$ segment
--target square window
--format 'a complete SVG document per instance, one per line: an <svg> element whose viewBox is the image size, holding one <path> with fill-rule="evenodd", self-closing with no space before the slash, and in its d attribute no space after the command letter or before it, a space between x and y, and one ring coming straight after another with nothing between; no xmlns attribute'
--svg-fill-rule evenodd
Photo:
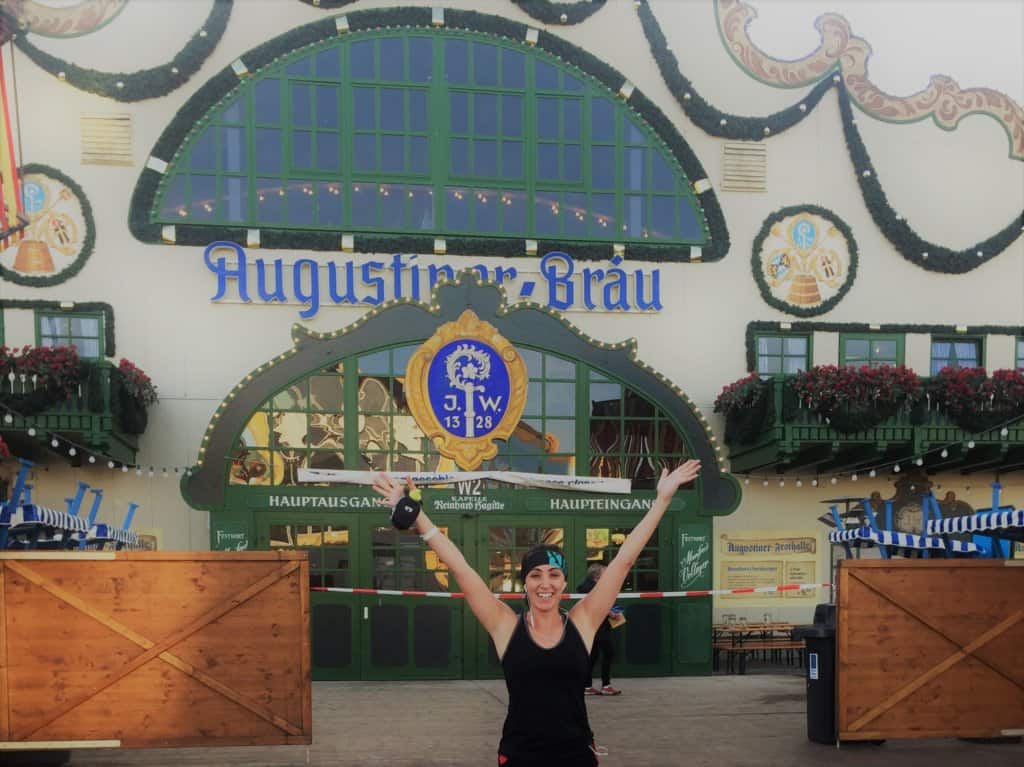
<svg viewBox="0 0 1024 767"><path fill-rule="evenodd" d="M380 125L382 130L391 131L403 131L405 127L404 105L405 90L393 88L382 88L380 92Z"/></svg>
<svg viewBox="0 0 1024 767"><path fill-rule="evenodd" d="M473 43L473 58L474 80L475 84L483 86L493 86L498 84L498 48L488 43Z"/></svg>
<svg viewBox="0 0 1024 767"><path fill-rule="evenodd" d="M404 79L404 38L385 38L380 41L380 64L381 80L400 81Z"/></svg>
<svg viewBox="0 0 1024 767"><path fill-rule="evenodd" d="M376 225L377 185L370 183L357 183L352 184L350 197L351 203L352 225L367 227Z"/></svg>
<svg viewBox="0 0 1024 767"><path fill-rule="evenodd" d="M474 95L473 111L474 133L481 136L493 136L497 134L498 116L498 98L497 94L479 93Z"/></svg>
<svg viewBox="0 0 1024 767"><path fill-rule="evenodd" d="M508 49L502 49L502 85L507 88L521 88L525 87L525 56L521 52Z"/></svg>
<svg viewBox="0 0 1024 767"><path fill-rule="evenodd" d="M354 78L371 80L375 79L374 60L374 40L360 40L352 43L350 49L350 60L349 69Z"/></svg>
<svg viewBox="0 0 1024 767"><path fill-rule="evenodd" d="M432 40L425 38L410 38L409 43L409 79L414 82L428 82L432 80L433 68L432 58L433 48Z"/></svg>
<svg viewBox="0 0 1024 767"><path fill-rule="evenodd" d="M451 84L463 85L468 83L468 43L464 40L446 40L445 45L445 80Z"/></svg>

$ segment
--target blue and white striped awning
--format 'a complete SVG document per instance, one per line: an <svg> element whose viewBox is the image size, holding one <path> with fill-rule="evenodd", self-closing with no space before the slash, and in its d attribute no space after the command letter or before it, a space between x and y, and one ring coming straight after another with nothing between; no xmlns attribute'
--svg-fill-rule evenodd
<svg viewBox="0 0 1024 767"><path fill-rule="evenodd" d="M116 528L104 523L93 524L86 538L86 542L90 544L100 544L110 542L120 543L127 548L137 548L140 543L138 535L135 533L127 530Z"/></svg>
<svg viewBox="0 0 1024 767"><path fill-rule="evenodd" d="M86 533L88 529L87 520L83 518L50 508L28 504L19 506L10 511L10 528L12 533L20 528L41 527L78 533Z"/></svg>
<svg viewBox="0 0 1024 767"><path fill-rule="evenodd" d="M1013 528L1024 528L1024 508L1006 511L982 513L927 521L927 533L933 535L980 532L1002 530Z"/></svg>
<svg viewBox="0 0 1024 767"><path fill-rule="evenodd" d="M947 544L942 538L935 536L923 536L895 531L881 530L874 530L869 527L865 526L841 531L836 530L829 533L829 542L834 543L865 543L915 549L947 549ZM979 547L973 543L964 541L952 540L948 542L948 549L953 552L966 554L975 553L981 553Z"/></svg>

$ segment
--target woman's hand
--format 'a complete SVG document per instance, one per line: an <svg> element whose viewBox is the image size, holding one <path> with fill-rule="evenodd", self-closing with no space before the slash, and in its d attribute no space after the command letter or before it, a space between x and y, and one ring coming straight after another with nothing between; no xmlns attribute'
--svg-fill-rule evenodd
<svg viewBox="0 0 1024 767"><path fill-rule="evenodd" d="M670 473L667 469L663 469L657 487L657 495L668 500L673 496L680 486L687 484L695 480L699 473L701 465L700 461L696 459L690 459L683 463Z"/></svg>
<svg viewBox="0 0 1024 767"><path fill-rule="evenodd" d="M381 473L374 478L373 488L382 498L378 500L379 504L389 507L395 507L405 494L406 486L411 493L416 487L410 475L405 486L400 481L396 480L386 473Z"/></svg>

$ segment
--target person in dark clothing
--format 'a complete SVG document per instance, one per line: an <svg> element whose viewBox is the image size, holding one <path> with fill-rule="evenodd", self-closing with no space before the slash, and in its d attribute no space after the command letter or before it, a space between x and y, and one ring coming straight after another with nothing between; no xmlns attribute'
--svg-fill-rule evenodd
<svg viewBox="0 0 1024 767"><path fill-rule="evenodd" d="M609 619L611 612L601 623L595 635L591 655L591 671L587 686L584 691L585 695L608 695L612 696L622 694L620 690L611 685L611 664L614 657L614 648L611 631L612 627ZM577 589L578 593L589 593L600 579L606 567L602 564L596 562L588 568L586 577L579 585ZM600 689L594 687L592 682L599 656L601 660L601 673L602 685Z"/></svg>
<svg viewBox="0 0 1024 767"><path fill-rule="evenodd" d="M503 668L509 696L508 710L498 751L498 764L504 767L594 767L598 763L594 737L588 721L583 691L590 678L590 654L598 629L607 616L632 565L652 535L677 489L697 479L701 462L690 459L671 472L663 470L657 488L657 498L627 538L588 595L566 612L558 607L567 585L565 555L556 546L542 545L530 549L523 558L520 571L528 607L521 615L495 597L481 576L469 565L459 548L433 525L422 509L413 519L412 527L445 564L458 583L473 614L489 634ZM406 487L385 473L373 482L383 505L395 508L405 499ZM410 497L419 495L410 478L407 483Z"/></svg>

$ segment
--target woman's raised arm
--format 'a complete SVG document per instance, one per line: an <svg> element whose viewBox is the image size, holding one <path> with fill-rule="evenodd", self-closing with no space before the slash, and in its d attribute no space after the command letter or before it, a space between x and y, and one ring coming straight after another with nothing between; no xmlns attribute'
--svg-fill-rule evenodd
<svg viewBox="0 0 1024 767"><path fill-rule="evenodd" d="M577 626L584 635L593 635L612 607L629 571L656 529L673 496L680 486L690 483L699 475L700 461L692 459L685 462L670 473L664 468L657 486L657 496L650 509L629 535L596 584L586 597L574 606L570 613Z"/></svg>
<svg viewBox="0 0 1024 767"><path fill-rule="evenodd" d="M435 527L422 508L414 521L412 529L420 535L446 566L457 582L473 614L488 633L494 638L497 646L500 637L507 633L510 637L516 621L516 614L510 607L496 599L485 582L469 564L458 547ZM406 488L388 474L381 474L374 480L374 488L381 497L380 504L393 508L403 497ZM409 491L415 490L415 486L410 477L408 484ZM507 636L502 646L507 643Z"/></svg>

